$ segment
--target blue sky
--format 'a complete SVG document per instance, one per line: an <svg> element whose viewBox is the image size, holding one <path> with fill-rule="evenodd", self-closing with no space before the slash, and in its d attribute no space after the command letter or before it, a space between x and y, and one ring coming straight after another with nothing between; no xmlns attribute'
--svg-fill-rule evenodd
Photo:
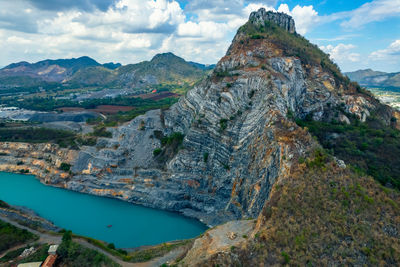
<svg viewBox="0 0 400 267"><path fill-rule="evenodd" d="M400 72L400 0L373 0L369 1L353 0L325 0L321 1L309 0L300 1L290 0L212 0L53 0L0 0L0 67L13 62L24 61L34 62L48 58L68 58L88 55L102 63L112 61L127 64L150 59L157 53L170 51L186 59L203 63L216 63L225 53L238 27L245 23L251 11L262 7L287 13L293 16L296 22L297 31L331 55L332 59L345 71L369 68L383 71Z"/></svg>

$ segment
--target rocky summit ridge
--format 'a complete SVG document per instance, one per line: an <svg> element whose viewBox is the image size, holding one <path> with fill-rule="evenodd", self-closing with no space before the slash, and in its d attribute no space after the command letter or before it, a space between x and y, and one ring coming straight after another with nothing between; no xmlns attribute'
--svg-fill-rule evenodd
<svg viewBox="0 0 400 267"><path fill-rule="evenodd" d="M400 118L398 112L382 104L344 76L326 54L295 32L294 22L289 16L260 10L250 15L250 20L240 28L225 56L220 60L211 74L197 85L168 110L152 110L119 127L109 128L113 138L100 138L95 147L82 147L71 168L71 174L68 178L43 176L46 181L70 189L93 194L114 197L142 205L176 211L199 219L212 226L230 221L258 218L249 222L231 222L210 231L196 241L193 247L181 264L192 266L203 265L212 266L216 264L230 266L246 262L252 267L261 262L271 264L288 263L291 257L278 249L289 246L289 230L279 227L300 227L292 229L296 234L296 243L293 239L290 244L302 245L314 236L309 226L322 227L324 220L332 219L325 225L337 225L340 230L357 224L357 217L345 217L328 213L340 198L345 208L338 206L336 211L343 212L355 200L378 203L368 199L379 195L380 206L390 217L383 223L391 233L387 238L379 227L371 229L371 233L383 238L382 244L398 244L397 234L400 230L398 212L383 199L390 198L369 178L357 180L343 161L326 156L307 130L297 125L294 119L308 119L318 121L334 121L346 124L353 118L362 122L373 114L379 117L386 126L400 127L394 118ZM325 250L316 252L321 258L315 260L321 265L339 265L344 262L328 259L323 262L325 255L333 255L332 248L354 244L360 236L356 229L342 238L343 232L337 233L335 227L331 237L314 241L335 240ZM364 207L350 212L361 215L372 209ZM365 223L372 224L375 217L365 214ZM362 265L365 257L351 254L351 258L360 257L356 262ZM265 248L278 242L282 242L265 253ZM309 259L305 257L296 264L305 265ZM326 234L330 230L323 229L316 236ZM297 248L299 255L304 255L304 248ZM363 180L368 185L368 189L362 189ZM354 192L354 198L348 199L350 192ZM325 207L324 198L330 206ZM308 232L299 232L304 227Z"/></svg>
<svg viewBox="0 0 400 267"><path fill-rule="evenodd" d="M294 19L291 16L284 13L277 12L267 11L263 8L262 8L257 11L255 11L250 14L249 21L253 24L257 26L264 26L266 21L267 22L271 22L286 30L290 33L294 33L296 32Z"/></svg>

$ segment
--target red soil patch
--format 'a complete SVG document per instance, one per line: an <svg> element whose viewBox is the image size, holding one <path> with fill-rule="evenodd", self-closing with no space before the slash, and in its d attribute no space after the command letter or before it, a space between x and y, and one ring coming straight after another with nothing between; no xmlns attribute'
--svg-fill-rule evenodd
<svg viewBox="0 0 400 267"><path fill-rule="evenodd" d="M115 114L121 111L124 112L134 109L134 107L128 106L108 105L100 105L93 109L87 109L76 107L63 107L58 109L64 111L62 112L81 111L91 111L104 114Z"/></svg>
<svg viewBox="0 0 400 267"><path fill-rule="evenodd" d="M137 97L144 99L158 100L166 98L174 97L178 97L179 95L175 93L165 91L167 92L154 93L138 95Z"/></svg>

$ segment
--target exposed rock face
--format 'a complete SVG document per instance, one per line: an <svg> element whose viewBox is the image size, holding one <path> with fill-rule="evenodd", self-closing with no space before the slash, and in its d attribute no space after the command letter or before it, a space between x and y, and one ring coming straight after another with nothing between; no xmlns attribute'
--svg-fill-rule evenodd
<svg viewBox="0 0 400 267"><path fill-rule="evenodd" d="M346 116L341 110L354 114L363 121L378 104L373 98L350 90L321 65L308 65L295 56L290 56L268 39L254 39L239 31L225 57L220 60L212 74L167 111L151 111L118 128L112 128L113 137L100 139L96 147L86 147L81 150L72 170L74 176L57 183L72 190L113 197L148 206L176 211L198 218L210 225L214 225L234 219L257 217L269 196L271 188L275 181L290 174L290 169L315 143L307 132L293 123L293 117L303 118L310 115L317 120L332 117L346 121ZM178 131L185 135L181 149L169 158L165 164L158 162L153 155L154 149L161 147L161 141L155 136L157 132L166 136ZM278 24L290 33L295 31L294 22L289 16L260 10L250 16L250 23L263 25L267 21Z"/></svg>
<svg viewBox="0 0 400 267"><path fill-rule="evenodd" d="M266 21L271 22L272 22L291 33L295 33L295 23L292 17L284 13L278 13L270 11L267 11L263 8L262 8L256 12L252 12L250 15L249 21L254 24L258 26L264 26Z"/></svg>
<svg viewBox="0 0 400 267"><path fill-rule="evenodd" d="M61 148L57 145L51 144L34 144L22 143L2 142L0 145L0 171L13 172L19 173L20 172L34 175L40 178L43 182L57 184L61 183L71 176L69 173L58 169L62 162L73 165L78 155L78 151L70 150Z"/></svg>
<svg viewBox="0 0 400 267"><path fill-rule="evenodd" d="M252 220L244 220L240 221L234 221L226 223L206 232L202 237L195 240L195 243L182 262L190 263L190 266L204 266L204 262L210 261L209 257L215 257L215 253L221 254L228 253L238 247L242 246L252 233L255 227L256 221ZM239 261L232 260L229 264L229 266L241 265Z"/></svg>
<svg viewBox="0 0 400 267"><path fill-rule="evenodd" d="M120 198L132 202L148 206L176 211L198 218L211 225L234 219L258 216L268 197L271 187L278 178L287 175L291 165L311 147L312 140L308 134L288 119L288 113L303 118L309 114L318 120L332 115L332 107L342 105L347 112L353 113L363 120L376 105L363 95L351 93L321 66L308 66L295 56L284 56L284 51L265 39L250 39L243 33L238 33L227 53L220 61L211 75L191 91L169 110L163 112L159 110L149 112L120 127L111 129L114 137L100 139L96 147L83 148L72 170L75 175L64 184L68 188L84 192ZM166 136L179 131L185 135L181 150L164 164L157 162L153 155L153 150L161 146L160 140L155 137L156 130ZM250 21L257 24L260 20L276 22L290 32L294 32L293 20L285 15L268 12L262 9L251 15ZM341 119L346 120L343 113Z"/></svg>

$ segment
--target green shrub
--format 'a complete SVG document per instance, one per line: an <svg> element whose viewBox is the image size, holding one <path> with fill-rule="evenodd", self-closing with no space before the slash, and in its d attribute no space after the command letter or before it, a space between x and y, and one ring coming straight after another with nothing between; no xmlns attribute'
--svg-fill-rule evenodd
<svg viewBox="0 0 400 267"><path fill-rule="evenodd" d="M20 244L24 244L25 242L34 240L38 239L38 237L30 232L26 231L28 230L18 228L8 223L4 222L0 220L0 253L10 248Z"/></svg>
<svg viewBox="0 0 400 267"><path fill-rule="evenodd" d="M98 137L103 137L110 138L112 137L112 133L108 131L107 131L105 127L100 125L100 126L94 128L94 130L90 135Z"/></svg>
<svg viewBox="0 0 400 267"><path fill-rule="evenodd" d="M27 127L29 128L0 128L0 142L20 142L39 143L43 143L50 142L58 144L61 146L66 147L73 144L76 137L75 133L67 131L53 129L39 128Z"/></svg>
<svg viewBox="0 0 400 267"><path fill-rule="evenodd" d="M174 143L182 144L184 137L185 136L181 133L179 132L175 132L170 135L166 137L163 137L161 140L162 145L170 145Z"/></svg>
<svg viewBox="0 0 400 267"><path fill-rule="evenodd" d="M203 155L203 158L204 162L207 162L209 157L209 153L207 152L206 151Z"/></svg>
<svg viewBox="0 0 400 267"><path fill-rule="evenodd" d="M226 170L230 170L230 166L227 164L223 164L224 169Z"/></svg>
<svg viewBox="0 0 400 267"><path fill-rule="evenodd" d="M157 156L157 160L161 163L166 161L174 156L182 146L183 140L184 140L184 136L182 133L178 132L174 132L168 136L162 136L162 134L155 137L162 139L160 140L161 142L162 148L155 149L153 152L153 156Z"/></svg>
<svg viewBox="0 0 400 267"><path fill-rule="evenodd" d="M290 258L288 254L285 252L283 250L281 254L284 260L284 263L287 264L290 262Z"/></svg>
<svg viewBox="0 0 400 267"><path fill-rule="evenodd" d="M72 231L66 231L63 236L62 241L57 251L59 257L58 261L60 266L119 266L103 254L91 249L86 248L79 244L72 241Z"/></svg>
<svg viewBox="0 0 400 267"><path fill-rule="evenodd" d="M1 200L0 201L0 208L8 208L6 209L10 208L10 205L7 203Z"/></svg>
<svg viewBox="0 0 400 267"><path fill-rule="evenodd" d="M227 124L228 120L226 119L221 119L219 123L220 125L220 131L224 131L227 127Z"/></svg>
<svg viewBox="0 0 400 267"><path fill-rule="evenodd" d="M59 169L65 172L66 172L70 171L71 167L71 164L69 164L64 162L63 161L60 165Z"/></svg>
<svg viewBox="0 0 400 267"><path fill-rule="evenodd" d="M153 152L153 156L155 156L155 157L161 154L162 150L161 148L156 148Z"/></svg>
<svg viewBox="0 0 400 267"><path fill-rule="evenodd" d="M264 35L260 34L253 34L249 37L252 39L263 39L266 37Z"/></svg>

